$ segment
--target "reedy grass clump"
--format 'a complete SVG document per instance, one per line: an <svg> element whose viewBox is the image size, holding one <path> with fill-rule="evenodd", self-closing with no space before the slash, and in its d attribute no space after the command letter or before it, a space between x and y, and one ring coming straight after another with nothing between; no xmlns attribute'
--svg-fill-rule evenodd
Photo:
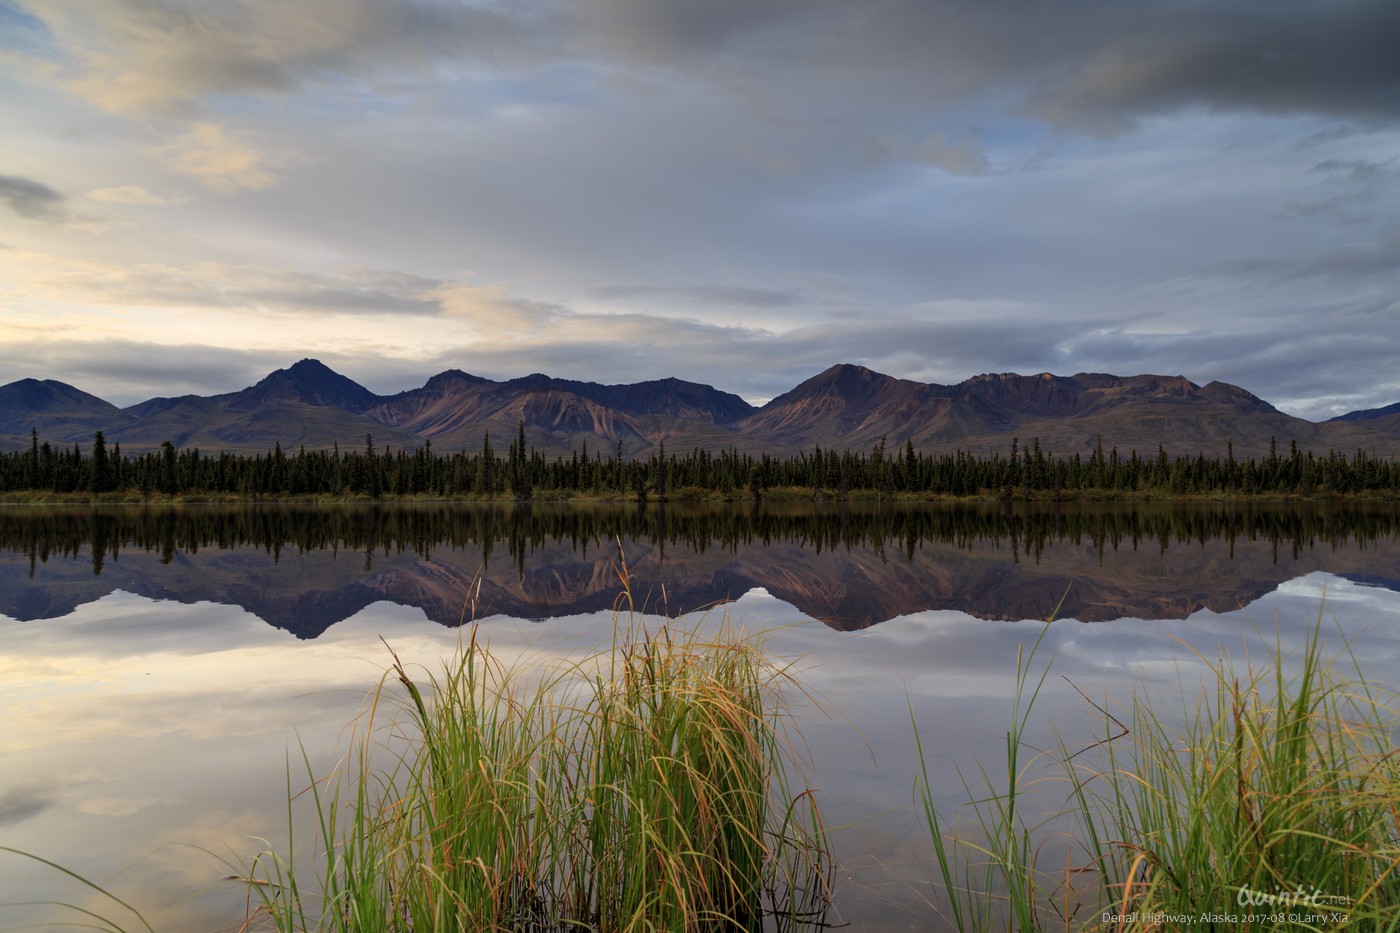
<svg viewBox="0 0 1400 933"><path fill-rule="evenodd" d="M1018 680L1004 782L979 769L979 783L963 779L978 833L959 838L934 805L922 748L919 796L931 833L950 920L959 931L1208 929L1217 930L1400 930L1400 752L1396 748L1398 714L1392 699L1364 680L1353 657L1346 677L1328 657L1316 629L1293 664L1279 644L1266 664L1238 666L1225 656L1206 663L1212 683L1183 711L1182 726L1169 726L1140 693L1133 694L1128 726L1100 705L1105 738L1076 752L1061 741L1047 753L1033 750L1024 739L1029 715L1051 665L1032 678L1030 668L1039 640L1027 657L1018 656ZM1029 823L1018 808L1018 797L1038 781L1058 781L1066 788L1065 807ZM1054 849L1055 866L1041 854Z"/></svg>
<svg viewBox="0 0 1400 933"><path fill-rule="evenodd" d="M794 750L786 740L780 690L789 678L726 620L711 634L672 621L650 632L628 615L609 649L581 663L556 667L536 680L500 664L473 627L468 639L423 690L395 655L390 671L404 693L389 740L370 722L346 768L311 787L323 852L316 892L307 892L287 860L265 851L244 873L262 902L256 912L279 930L670 931L689 933L794 929L819 921L829 901L829 853L811 791L791 794L787 781ZM380 717L386 684L381 684L368 717Z"/></svg>

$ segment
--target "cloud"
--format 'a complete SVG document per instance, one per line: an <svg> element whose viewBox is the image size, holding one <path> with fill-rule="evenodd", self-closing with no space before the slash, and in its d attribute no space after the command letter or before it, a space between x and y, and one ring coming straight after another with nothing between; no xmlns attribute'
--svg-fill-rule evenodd
<svg viewBox="0 0 1400 933"><path fill-rule="evenodd" d="M838 108L847 119L860 117L850 106L857 97L878 109L899 107L909 114L927 114L929 105L984 100L1069 129L1119 133L1141 117L1193 108L1327 116L1394 123L1400 115L1400 67L1390 38L1400 33L1400 11L1394 4L1361 0L1321 4L1281 4L1264 0L1241 0L1205 5L1176 0L1126 7L1114 0L1082 0L1049 6L1029 0L981 4L931 0L871 0L858 6L823 0L805 3L753 2L684 3L601 0L583 5L579 18L606 55L654 68L688 70L722 83L719 63L737 67L754 80L744 83L759 100L793 102L811 112Z"/></svg>
<svg viewBox="0 0 1400 933"><path fill-rule="evenodd" d="M19 216L34 220L60 222L67 217L66 198L56 190L42 183L20 176L0 175L0 200Z"/></svg>
<svg viewBox="0 0 1400 933"><path fill-rule="evenodd" d="M30 253L21 258L22 280L12 283L41 294L55 305L89 304L104 307L172 307L194 312L207 309L240 309L286 315L328 312L353 315L439 315L443 310L439 295L445 284L440 280L399 272L358 267L312 271L265 266L204 262L182 265L66 259Z"/></svg>
<svg viewBox="0 0 1400 933"><path fill-rule="evenodd" d="M593 0L582 5L580 13L587 41L611 54L618 54L652 64L673 63L678 58L721 52L759 33L771 32L779 25L809 18L810 13L782 0L710 0L704 3L690 3L683 0ZM814 3L810 8L818 10L826 4Z"/></svg>
<svg viewBox="0 0 1400 933"><path fill-rule="evenodd" d="M1397 173L1394 158L1386 163L1379 163L1363 159L1328 159L1313 167L1312 172L1328 175L1333 179L1357 184L1366 189L1375 189L1387 185L1395 180Z"/></svg>
<svg viewBox="0 0 1400 933"><path fill-rule="evenodd" d="M96 189L89 191L86 196L91 200L108 204L157 206L183 203L188 199L178 196L171 196L155 194L141 187L131 185Z"/></svg>
<svg viewBox="0 0 1400 933"><path fill-rule="evenodd" d="M1311 256L1285 257L1278 256L1244 257L1220 263L1206 273L1249 281L1267 277L1281 283L1314 278L1354 281L1385 276L1400 271L1400 232L1379 240L1336 247Z"/></svg>
<svg viewBox="0 0 1400 933"><path fill-rule="evenodd" d="M1282 215L1286 217L1307 217L1330 216L1349 223L1364 223L1377 219L1378 209L1388 200L1394 201L1394 192L1400 179L1400 159L1392 158L1382 161L1359 158L1335 158L1322 161L1312 167L1308 174L1321 179L1321 197L1308 201L1291 201L1283 206Z"/></svg>
<svg viewBox="0 0 1400 933"><path fill-rule="evenodd" d="M989 161L974 139L964 137L955 138L939 133L930 136L912 150L911 154L916 160L941 169L955 175L973 176L986 174L990 167Z"/></svg>
<svg viewBox="0 0 1400 933"><path fill-rule="evenodd" d="M1381 241L1338 248L1301 263L1288 273L1289 278L1325 277L1337 279L1355 279L1381 276L1400 271L1400 232Z"/></svg>
<svg viewBox="0 0 1400 933"><path fill-rule="evenodd" d="M205 262L182 265L68 259L19 250L0 256L0 301L8 310L0 324L0 342L5 342L0 369L10 379L23 375L69 381L85 373L96 374L105 386L131 403L153 394L170 394L171 386L163 386L162 361L175 357L198 358L179 347L234 345L273 365L257 376L306 356L377 360L421 356L427 347L467 336L444 316L438 293L442 280L362 267L307 271L274 267ZM142 377L142 367L149 366L153 375ZM119 365L111 362L111 354L120 354ZM55 344L67 349L50 353Z"/></svg>
<svg viewBox="0 0 1400 933"><path fill-rule="evenodd" d="M355 267L329 272L312 272L221 267L222 291L226 299L236 302L295 311L299 309L342 313L436 315L443 311L440 295L441 283L434 279L405 273Z"/></svg>
<svg viewBox="0 0 1400 933"><path fill-rule="evenodd" d="M1396 366L1394 298L1400 218L1399 60L1387 48L1400 14L1394 4L1073 0L1054 5L1028 0L803 0L591 0L488 4L407 0L29 0L47 38L5 50L0 67L17 92L0 103L24 166L55 165L51 183L2 191L15 222L0 262L1 333L33 342L86 332L146 345L255 340L268 368L336 352L354 377L418 382L440 364L506 377L537 370L609 382L678 375L763 399L842 359L924 381L955 382L981 371L1161 371L1229 381L1311 412L1346 394L1343 375L1383 393ZM75 242L73 208L100 209L124 225ZM190 181L233 197L175 197ZM1328 329L1371 336L1361 347Z"/></svg>
<svg viewBox="0 0 1400 933"><path fill-rule="evenodd" d="M505 61L533 44L530 11L508 11L466 4L421 3L410 0L303 0L294 4L272 0L234 0L213 4L184 0L156 3L145 0L115 0L95 5L81 0L30 0L31 13L43 20L69 63L68 85L82 96L111 112L161 117L188 116L199 111L201 101L214 94L287 95L310 82L349 76L358 81L381 76L415 74L429 79L437 68L468 57Z"/></svg>
<svg viewBox="0 0 1400 933"><path fill-rule="evenodd" d="M443 325L425 352L371 355L321 344L246 350L196 344L160 345L131 340L64 341L36 340L0 346L0 369L18 377L58 378L124 405L157 395L216 394L241 388L303 356L314 356L377 392L388 393L419 385L435 372L455 367L500 380L534 372L612 384L675 376L737 393L757 403L768 400L836 362L854 362L902 378L953 384L981 372L1096 372L1181 374L1200 384L1216 379L1240 385L1290 412L1315 419L1395 401L1400 384L1386 378L1358 382L1357 372L1400 372L1400 337L1390 328L1358 328L1350 317L1364 309L1304 306L1290 312L1239 310L1223 325L1204 310L1198 328L1176 332L1159 329L1151 316L1127 324L1119 316L1067 316L1058 308L1013 302L931 302L892 313L837 313L812 324L778 331L637 313L584 314L559 305L514 297L503 287L455 284L441 287L444 325L461 314L473 333L463 334Z"/></svg>
<svg viewBox="0 0 1400 933"><path fill-rule="evenodd" d="M741 98L745 107L805 119L865 119L864 112L924 114L932 104L990 96L1063 128L1118 129L1145 115L1192 107L1329 115L1350 119L1393 122L1400 113L1400 69L1389 38L1400 32L1400 10L1390 3L1353 0L1311 5L1242 0L1206 5L1174 0L1127 8L1115 0L1079 0L1051 7L1029 0L974 4L951 0L873 0L859 5L823 0L795 4L781 0L586 0L573 4L508 4L425 3L408 0L229 0L219 4L122 0L95 5L77 0L31 0L29 11L42 20L66 56L69 85L102 108L121 113L191 116L210 98L222 95L288 96L307 89L348 85L390 95L466 75L523 75L543 68L580 65L603 70L636 89L664 87L673 76Z"/></svg>
<svg viewBox="0 0 1400 933"><path fill-rule="evenodd" d="M902 160L938 168L952 175L965 176L976 176L988 174L991 170L991 163L975 134L955 135L939 132L931 134L921 142L912 144L902 139L886 139L873 142L870 147L871 154L877 158Z"/></svg>
<svg viewBox="0 0 1400 933"><path fill-rule="evenodd" d="M11 786L0 794L0 825L10 825L19 823L48 809L57 802L49 786L35 783L27 783Z"/></svg>
<svg viewBox="0 0 1400 933"><path fill-rule="evenodd" d="M1115 132L1139 116L1195 106L1276 114L1310 113L1361 120L1394 122L1400 115L1400 62L1394 54L1392 37L1400 33L1400 9L1393 4L1359 1L1320 5L1235 2L1202 6L1170 3L1116 12L1105 8L1100 21L1083 20L1091 36L1083 61L1061 60L1066 75L1053 80L1030 96L1031 112L1058 124Z"/></svg>
<svg viewBox="0 0 1400 933"><path fill-rule="evenodd" d="M780 308L813 303L811 299L797 292L750 286L722 284L657 285L629 284L597 286L588 289L588 294L603 299L646 299L653 298L722 307L757 308Z"/></svg>
<svg viewBox="0 0 1400 933"><path fill-rule="evenodd" d="M107 223L102 219L73 209L72 199L49 185L24 176L0 175L0 201L18 216L51 226L93 233L106 229Z"/></svg>
<svg viewBox="0 0 1400 933"><path fill-rule="evenodd" d="M536 337L542 332L553 327L562 318L573 314L561 305L510 296L503 284L479 285L445 281L433 292L447 317L467 322L486 338L507 342Z"/></svg>
<svg viewBox="0 0 1400 933"><path fill-rule="evenodd" d="M210 189L223 193L231 193L242 189L261 190L273 186L279 180L273 169L279 159L254 147L245 137L219 124L207 121L194 123L188 131L157 150L171 170L192 177Z"/></svg>

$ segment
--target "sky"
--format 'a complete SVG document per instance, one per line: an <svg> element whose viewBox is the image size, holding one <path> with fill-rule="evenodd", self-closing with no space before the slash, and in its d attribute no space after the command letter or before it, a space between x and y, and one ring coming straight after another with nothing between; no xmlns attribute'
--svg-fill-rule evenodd
<svg viewBox="0 0 1400 933"><path fill-rule="evenodd" d="M982 372L1160 374L1238 384L1290 413L1316 420L1400 400L1400 5L1391 0L526 0L0 0L0 382L53 377L124 406L155 396L231 392L312 356L380 394L405 390L450 367L501 380L535 372L612 384L678 376L763 402L839 361L925 382L954 383Z"/></svg>

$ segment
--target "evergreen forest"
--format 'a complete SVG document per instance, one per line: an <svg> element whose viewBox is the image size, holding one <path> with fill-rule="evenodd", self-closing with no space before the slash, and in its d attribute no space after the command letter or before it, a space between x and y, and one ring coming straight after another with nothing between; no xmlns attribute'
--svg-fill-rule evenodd
<svg viewBox="0 0 1400 933"><path fill-rule="evenodd" d="M32 433L29 448L0 454L0 493L66 495L312 497L405 497L527 500L583 497L650 499L798 497L835 498L881 496L945 497L1074 497L1244 495L1394 495L1400 492L1400 464L1362 452L1302 452L1293 444L1283 453L1273 444L1267 457L1235 458L1232 446L1225 457L1170 455L1161 447L1149 456L1096 445L1088 455L1054 456L1034 440L1024 446L1014 439L1005 454L931 453L916 451L911 441L891 450L883 440L868 452L819 448L790 457L698 449L678 454L661 447L642 457L628 457L622 444L606 454L583 447L566 457L548 458L525 443L523 429L501 455L486 437L478 451L438 452L428 442L416 449L378 449L369 435L362 448L284 451L279 445L260 455L211 454L165 442L159 450L126 456L99 431L88 448L55 446Z"/></svg>

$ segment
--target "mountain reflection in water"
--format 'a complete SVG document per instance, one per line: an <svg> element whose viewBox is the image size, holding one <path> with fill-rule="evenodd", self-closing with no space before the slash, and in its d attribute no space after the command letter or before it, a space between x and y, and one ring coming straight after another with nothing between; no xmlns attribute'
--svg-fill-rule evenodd
<svg viewBox="0 0 1400 933"><path fill-rule="evenodd" d="M18 620L57 618L117 590L186 603L205 601L241 606L272 625L309 639L373 603L385 600L415 608L444 626L496 614L539 620L612 608L620 590L617 561L620 546L638 598L674 614L730 600L758 587L833 628L852 631L925 609L953 609L984 619L1046 618L1054 613L1083 621L1185 618L1197 610L1234 611L1307 572L1326 571L1363 583L1400 590L1400 509L1379 503L1297 504L827 505L774 503L736 506L650 505L414 505L107 507L7 507L0 510L0 613Z"/></svg>

